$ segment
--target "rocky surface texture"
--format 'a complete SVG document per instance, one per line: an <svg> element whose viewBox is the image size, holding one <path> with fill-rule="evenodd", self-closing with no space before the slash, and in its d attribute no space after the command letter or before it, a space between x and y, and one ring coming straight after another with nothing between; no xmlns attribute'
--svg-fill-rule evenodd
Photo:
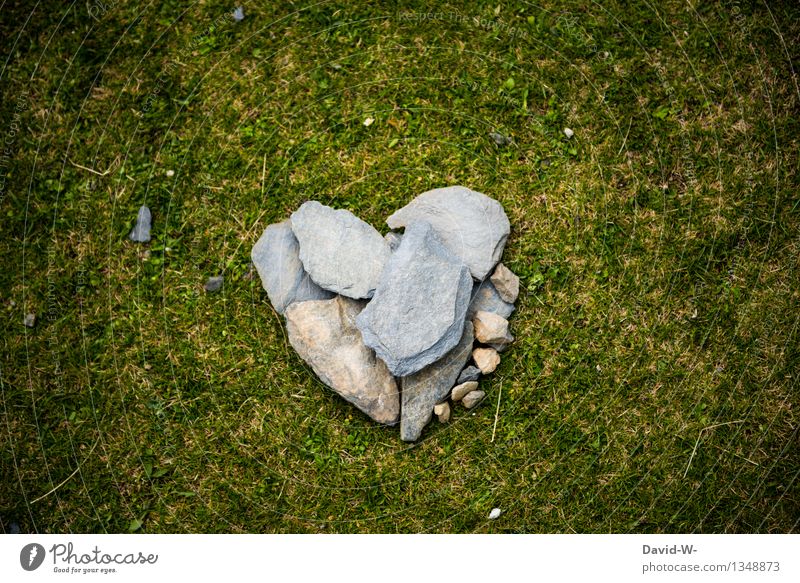
<svg viewBox="0 0 800 583"><path fill-rule="evenodd" d="M299 256L304 268L314 282L324 289L355 299L371 298L391 251L389 244L374 228L346 210L334 210L315 201L308 201L290 216L292 229L299 243Z"/></svg>
<svg viewBox="0 0 800 583"><path fill-rule="evenodd" d="M515 309L513 304L504 301L492 283L489 280L476 284L473 289L473 293L468 312L468 317L472 317L477 311L485 311L495 313L504 318L508 319Z"/></svg>
<svg viewBox="0 0 800 583"><path fill-rule="evenodd" d="M268 226L252 249L251 258L275 311L285 316L289 342L322 382L376 421L389 425L399 423L401 440L416 441L434 415L444 425L455 413L452 403L461 402L466 409L474 408L487 395L479 387L479 378L494 371L500 363L500 355L513 341L508 322L520 289L519 278L499 261L510 231L510 224L499 202L459 185L425 192L386 220L393 231L384 236L348 211L333 209L314 201L304 203L288 220Z"/></svg>
<svg viewBox="0 0 800 583"><path fill-rule="evenodd" d="M366 344L375 350L396 376L408 376L420 370L443 356L457 344L462 335L472 284L468 271L461 261L446 249L430 225L424 222L414 222L407 228L400 245L387 263L374 297L356 321Z"/></svg>
<svg viewBox="0 0 800 583"><path fill-rule="evenodd" d="M430 421L433 408L435 404L446 399L458 376L469 358L474 338L471 324L467 322L458 345L441 359L413 375L403 378L401 386L402 391L401 437L405 441L414 441L419 438L423 428Z"/></svg>
<svg viewBox="0 0 800 583"><path fill-rule="evenodd" d="M283 314L290 304L309 300L331 299L334 294L321 288L313 282L304 269L299 257L299 244L293 232L291 223L287 220L267 227L252 249L251 258L261 279L264 288L274 308L279 314Z"/></svg>
<svg viewBox="0 0 800 583"><path fill-rule="evenodd" d="M300 356L308 363L323 382L379 423L394 424L399 419L400 405L397 384L384 363L376 357L375 353L364 345L361 335L355 325L355 319L365 304L339 295L331 300L316 300L292 303L285 312L289 341Z"/></svg>
<svg viewBox="0 0 800 583"><path fill-rule="evenodd" d="M408 226L412 222L422 220L431 224L439 235L446 246L468 266L473 277L482 282L500 260L507 239L510 233L510 223L500 203L483 194L461 186L452 186L428 191L418 196L410 203L390 216L386 221L390 228L395 229Z"/></svg>

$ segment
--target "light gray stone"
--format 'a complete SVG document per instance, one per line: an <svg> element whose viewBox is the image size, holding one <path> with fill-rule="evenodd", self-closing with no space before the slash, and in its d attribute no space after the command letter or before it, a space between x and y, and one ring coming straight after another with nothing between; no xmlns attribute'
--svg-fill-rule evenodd
<svg viewBox="0 0 800 583"><path fill-rule="evenodd" d="M290 221L286 221L268 226L252 249L251 258L261 279L262 285L276 311L282 315L290 304L301 301L331 299L334 294L321 288L314 283L305 271L299 257L299 245L292 230Z"/></svg>
<svg viewBox="0 0 800 583"><path fill-rule="evenodd" d="M29 313L24 316L23 323L25 327L32 328L35 326L36 319L36 315L33 313Z"/></svg>
<svg viewBox="0 0 800 583"><path fill-rule="evenodd" d="M354 299L371 298L377 286L380 276L391 253L389 245L377 230L346 210L334 210L315 201L308 201L291 215L291 225L300 247L299 256L304 268L314 282L322 288Z"/></svg>
<svg viewBox="0 0 800 583"><path fill-rule="evenodd" d="M289 341L301 358L307 362L323 382L376 421L386 424L396 424L400 411L400 399L396 382L384 363L363 342L354 321L366 303L339 296L329 300L316 300L292 303L285 311Z"/></svg>
<svg viewBox="0 0 800 583"><path fill-rule="evenodd" d="M465 397L468 394L478 388L478 381L469 381L458 385L453 388L451 394L451 399L455 402L459 401Z"/></svg>
<svg viewBox="0 0 800 583"><path fill-rule="evenodd" d="M210 277L204 285L205 291L211 293L219 291L222 287L224 282L224 276L215 276L214 277Z"/></svg>
<svg viewBox="0 0 800 583"><path fill-rule="evenodd" d="M485 396L485 392L481 390L476 390L467 394L461 401L464 406L468 409L472 408L482 401Z"/></svg>
<svg viewBox="0 0 800 583"><path fill-rule="evenodd" d="M490 279L502 300L512 304L516 301L519 293L519 277L517 276L502 263L499 263L495 269Z"/></svg>
<svg viewBox="0 0 800 583"><path fill-rule="evenodd" d="M434 413L440 423L446 423L450 420L451 410L449 403L444 402L434 406Z"/></svg>
<svg viewBox="0 0 800 583"><path fill-rule="evenodd" d="M455 346L461 338L472 285L468 269L462 262L445 248L429 223L416 222L409 225L397 250L391 255L373 298L357 319L357 324L363 335L365 344L376 351L395 376L408 376L436 361ZM426 410L430 414L431 404Z"/></svg>
<svg viewBox="0 0 800 583"><path fill-rule="evenodd" d="M402 378L402 403L400 428L402 441L414 441L418 439L423 429L431 419L434 405L444 400L447 396L461 370L469 357L474 338L472 324L467 321L462 335L457 345L441 359L413 375Z"/></svg>
<svg viewBox="0 0 800 583"><path fill-rule="evenodd" d="M480 376L480 369L475 366L468 366L462 370L455 384L461 384L465 382L473 381L477 381Z"/></svg>
<svg viewBox="0 0 800 583"><path fill-rule="evenodd" d="M512 342L513 338L509 332L509 324L507 320L494 313L483 311L479 311L473 317L472 321L474 326L476 339L482 343L492 345L503 345Z"/></svg>
<svg viewBox="0 0 800 583"><path fill-rule="evenodd" d="M408 226L412 221L422 220L431 223L447 248L466 263L473 277L478 280L484 280L500 259L506 241L510 233L510 223L500 203L485 195L461 186L452 186L428 191L418 196L407 205L390 216L387 220L389 227L393 229Z"/></svg>
<svg viewBox="0 0 800 583"><path fill-rule="evenodd" d="M481 370L482 374L488 374L494 371L501 361L498 352L492 348L476 348L473 352L473 359L480 370Z"/></svg>
<svg viewBox="0 0 800 583"><path fill-rule="evenodd" d="M399 246L402 239L402 234L394 231L391 231L385 235L385 239L389 245L392 252L396 251Z"/></svg>
<svg viewBox="0 0 800 583"><path fill-rule="evenodd" d="M151 240L150 230L151 232L152 219L151 212L147 206L143 205L138 210L136 223L129 235L129 239L135 242L147 242Z"/></svg>
<svg viewBox="0 0 800 583"><path fill-rule="evenodd" d="M514 305L503 301L493 284L488 280L474 284L472 299L468 311L468 318L472 318L475 313L479 311L485 311L494 313L504 318L508 319L515 309Z"/></svg>

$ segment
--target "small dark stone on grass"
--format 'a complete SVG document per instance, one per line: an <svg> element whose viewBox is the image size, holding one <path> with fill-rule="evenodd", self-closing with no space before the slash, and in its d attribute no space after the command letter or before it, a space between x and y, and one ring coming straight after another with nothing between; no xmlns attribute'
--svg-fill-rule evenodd
<svg viewBox="0 0 800 583"><path fill-rule="evenodd" d="M513 139L510 137L497 132L492 132L489 134L491 138L495 143L495 144L501 147L509 145L513 142Z"/></svg>
<svg viewBox="0 0 800 583"><path fill-rule="evenodd" d="M219 291L223 287L224 277L222 276L215 276L208 279L204 286L205 291L210 293Z"/></svg>

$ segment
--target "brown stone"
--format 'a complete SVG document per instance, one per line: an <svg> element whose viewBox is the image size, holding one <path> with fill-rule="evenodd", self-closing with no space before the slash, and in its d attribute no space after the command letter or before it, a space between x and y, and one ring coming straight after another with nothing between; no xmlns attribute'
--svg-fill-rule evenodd
<svg viewBox="0 0 800 583"><path fill-rule="evenodd" d="M302 359L308 363L321 380L376 421L386 424L393 424L398 421L400 412L400 398L396 382L386 366L363 342L361 334L355 325L355 318L367 303L338 296L329 300L314 300L290 304L285 312L289 341Z"/></svg>

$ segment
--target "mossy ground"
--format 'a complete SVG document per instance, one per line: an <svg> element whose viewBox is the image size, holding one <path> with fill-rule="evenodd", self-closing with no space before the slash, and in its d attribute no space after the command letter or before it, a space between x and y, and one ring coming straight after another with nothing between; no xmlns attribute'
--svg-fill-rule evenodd
<svg viewBox="0 0 800 583"><path fill-rule="evenodd" d="M792 3L666 2L422 3L246 3L244 21L233 22L229 2L109 2L5 3L0 17L2 170L0 269L0 524L32 532L795 532L800 518L798 239L798 44L800 12ZM416 446L400 442L397 429L378 426L323 386L289 347L281 323L249 268L249 251L262 230L310 199L350 210L386 233L385 217L425 189L460 183L499 199L513 224L503 261L522 278L522 291L511 326L517 341L494 374L480 382L488 397L474 412L457 407L450 425L431 425ZM138 207L145 202L154 212L154 239L143 246L126 240ZM221 293L205 294L202 283L218 273L226 277ZM512 146L496 147L491 130L513 136ZM32 330L21 325L26 311L39 316ZM493 506L505 511L497 521L486 520Z"/></svg>

